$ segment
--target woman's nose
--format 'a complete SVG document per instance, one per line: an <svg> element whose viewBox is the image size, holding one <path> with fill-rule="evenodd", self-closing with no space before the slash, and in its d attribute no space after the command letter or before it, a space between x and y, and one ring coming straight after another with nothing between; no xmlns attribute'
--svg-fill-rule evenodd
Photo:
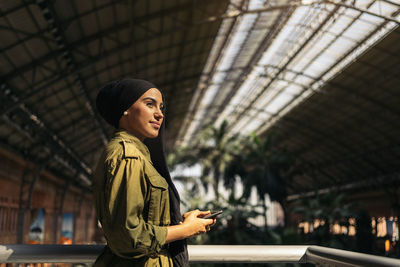
<svg viewBox="0 0 400 267"><path fill-rule="evenodd" d="M164 116L161 110L159 109L155 114L155 118L159 119L163 119L164 117Z"/></svg>

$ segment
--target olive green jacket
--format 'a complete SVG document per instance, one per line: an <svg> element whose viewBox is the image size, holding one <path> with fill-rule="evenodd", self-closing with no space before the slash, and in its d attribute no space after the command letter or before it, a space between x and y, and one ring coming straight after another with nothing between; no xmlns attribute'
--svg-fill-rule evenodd
<svg viewBox="0 0 400 267"><path fill-rule="evenodd" d="M97 260L94 266L172 266L172 262L167 252L163 247L166 241L167 227L170 223L170 212L168 188L167 182L156 170L152 165L148 149L140 140L124 130L118 130L106 147L100 159L93 177L93 188L96 211L104 232L108 246Z"/></svg>

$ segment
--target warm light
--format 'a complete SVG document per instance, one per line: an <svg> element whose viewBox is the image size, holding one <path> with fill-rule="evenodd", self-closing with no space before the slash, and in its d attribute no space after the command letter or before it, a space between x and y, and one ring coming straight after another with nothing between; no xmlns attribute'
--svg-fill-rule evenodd
<svg viewBox="0 0 400 267"><path fill-rule="evenodd" d="M372 217L371 219L372 233L375 234L376 234L376 222L375 217Z"/></svg>
<svg viewBox="0 0 400 267"><path fill-rule="evenodd" d="M356 230L355 226L351 226L353 225L349 226L349 231L348 235L351 236L355 236L356 232Z"/></svg>
<svg viewBox="0 0 400 267"><path fill-rule="evenodd" d="M340 225L336 223L336 224L333 225L332 230L333 234L339 234L341 233L341 229Z"/></svg>
<svg viewBox="0 0 400 267"><path fill-rule="evenodd" d="M384 217L379 217L377 221L378 221L377 224L377 237L385 237L387 235L387 231L386 218Z"/></svg>
<svg viewBox="0 0 400 267"><path fill-rule="evenodd" d="M391 241L395 242L399 241L400 237L400 230L398 221L398 217L389 217L389 220L385 217L381 217L377 218L373 217L371 219L372 233L379 237L386 237L387 235L391 236ZM330 232L335 235L342 234L352 236L356 235L356 218L348 218L349 227L342 226L338 223L330 224ZM316 219L312 222L302 222L298 224L298 228L302 228L305 234L313 232L313 230L324 225L326 221L318 219Z"/></svg>
<svg viewBox="0 0 400 267"><path fill-rule="evenodd" d="M388 252L390 249L390 242L387 238L387 240L385 240L385 252Z"/></svg>
<svg viewBox="0 0 400 267"><path fill-rule="evenodd" d="M303 222L299 223L298 227L301 228L303 228L303 232L306 234L310 232L310 224L307 222Z"/></svg>

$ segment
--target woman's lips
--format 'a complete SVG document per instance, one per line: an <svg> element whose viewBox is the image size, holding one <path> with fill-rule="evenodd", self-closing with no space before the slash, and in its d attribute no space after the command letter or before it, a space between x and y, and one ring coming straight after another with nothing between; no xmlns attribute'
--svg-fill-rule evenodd
<svg viewBox="0 0 400 267"><path fill-rule="evenodd" d="M153 126L154 127L158 129L160 128L160 123L156 122L151 122L151 123Z"/></svg>

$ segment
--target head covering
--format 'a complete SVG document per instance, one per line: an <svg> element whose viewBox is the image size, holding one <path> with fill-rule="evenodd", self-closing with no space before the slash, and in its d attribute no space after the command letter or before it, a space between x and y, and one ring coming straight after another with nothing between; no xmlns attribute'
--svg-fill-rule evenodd
<svg viewBox="0 0 400 267"><path fill-rule="evenodd" d="M110 82L102 88L98 94L96 101L97 108L101 116L110 124L117 128L121 117L126 110L142 96L145 92L151 88L157 88L162 93L155 85L145 80L133 79L122 79L124 80ZM182 220L182 216L180 212L180 198L177 190L172 181L166 162L164 148L164 140L163 140L165 129L165 118L155 139L145 139L144 144L148 147L153 165L160 175L165 178L169 186L170 211L171 225L178 225ZM189 265L186 240L179 240L174 242L169 243L168 249L173 261L175 267L185 267Z"/></svg>
<svg viewBox="0 0 400 267"><path fill-rule="evenodd" d="M119 121L124 112L142 95L151 88L156 88L156 86L148 81L137 79L124 79L117 81L113 81L104 86L100 91L96 99L96 105L99 112L102 117L110 124L116 128L118 128Z"/></svg>

